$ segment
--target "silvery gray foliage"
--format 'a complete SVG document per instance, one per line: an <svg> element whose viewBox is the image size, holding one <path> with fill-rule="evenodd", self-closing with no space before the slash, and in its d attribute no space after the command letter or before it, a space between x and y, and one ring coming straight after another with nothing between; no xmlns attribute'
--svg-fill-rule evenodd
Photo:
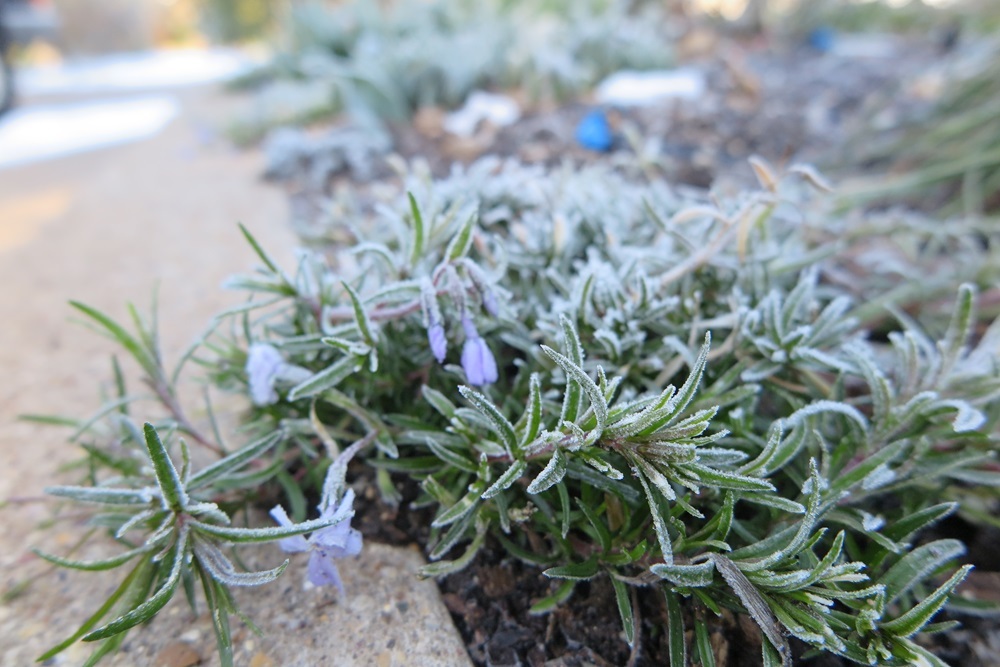
<svg viewBox="0 0 1000 667"><path fill-rule="evenodd" d="M374 428L380 435L377 469L410 473L421 481L427 503L441 506L434 522L427 575L442 576L468 564L490 533L513 554L568 582L609 575L616 588L627 636L635 642L627 584L655 585L666 590L668 610L686 605L727 606L750 613L766 638L763 658L768 665L791 660L787 635L868 665L937 659L910 639L942 607L967 570L929 587L929 577L962 550L953 541L913 550L913 535L955 510L946 488L958 480L988 488L997 483L990 444L998 416L995 326L972 348L974 285L950 285L958 294L951 323L938 341L887 300L887 313L900 327L878 342L869 339L850 289L835 280L869 240L863 234L832 248L823 243L829 220L809 218L797 183L778 180L763 162L755 163L764 191L718 201L623 177L600 166L551 172L487 158L436 183L418 171L404 179L410 196L383 204L365 224L349 223L356 245L313 250L330 268L309 279L288 278L291 284L345 283L326 292L297 289L276 329L269 314L259 334L315 361L315 376L287 390L276 412L287 419L304 397L345 410L353 436ZM489 381L450 351L473 342L486 344L498 371ZM427 407L412 407L396 385L378 389L378 378L420 377ZM566 583L538 605L540 611L569 595ZM974 259L979 267L996 265L987 244ZM808 168L794 168L805 182L822 183ZM687 647L680 643L672 658L680 665ZM948 379L957 371L967 392ZM251 278L238 278L233 286L253 286ZM957 266L939 282L964 274ZM443 560L469 539L465 552Z"/></svg>
<svg viewBox="0 0 1000 667"><path fill-rule="evenodd" d="M335 175L346 173L358 181L364 182L372 179L376 174L378 163L392 148L391 136L381 127L350 125L329 129L318 137L296 128L279 128L269 135L263 146L266 159L265 178L290 182L313 192L324 192L328 190L329 182Z"/></svg>
<svg viewBox="0 0 1000 667"><path fill-rule="evenodd" d="M569 600L577 582L606 577L614 589L628 643L644 641L630 589L664 597L671 665L710 660L706 613L745 612L761 630L764 665L790 664L790 637L864 665L944 664L915 639L943 607L984 614L985 607L952 595L970 568L953 566L965 547L954 539L927 539L925 529L956 511L975 521L957 498L994 504L999 480L994 457L1000 408L1000 326L976 315L977 284L963 281L965 267L940 268L926 288L928 299L949 291L950 314L931 306L921 312L877 270L867 296L884 306L876 321L853 291L866 280L852 261L882 240L814 208L802 185L823 184L809 168L793 167L786 179L756 160L762 190L728 198L678 191L603 167L540 169L488 158L435 183L420 168L401 174L406 193L387 194L371 212L330 218L294 267L281 267L246 233L263 266L228 282L249 298L192 353L214 383L247 396L249 431L284 434L286 454L255 478L303 509L305 496L327 498L321 464L337 459L340 441L373 445L362 457L384 502L398 502L401 476L413 478L421 489L413 506L434 508L424 576L445 576L468 566L487 543L541 569L554 581L551 595L535 602L533 612L544 613ZM997 264L992 237L967 259L989 276ZM827 242L830 228L844 231L838 244Z"/></svg>

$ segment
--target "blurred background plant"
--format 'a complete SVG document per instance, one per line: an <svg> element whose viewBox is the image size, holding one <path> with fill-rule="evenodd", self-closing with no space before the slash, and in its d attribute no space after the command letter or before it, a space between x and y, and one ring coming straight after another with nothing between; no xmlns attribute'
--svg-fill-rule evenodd
<svg viewBox="0 0 1000 667"><path fill-rule="evenodd" d="M589 0L585 2L467 2L463 0L402 1L389 4L349 2L330 7L313 1L290 8L285 46L270 64L246 76L237 85L260 88L257 109L234 126L234 136L243 142L257 139L272 126L307 122L343 111L390 121L406 121L421 106L459 107L473 90L482 88L515 89L534 102L561 100L584 92L609 73L621 69L646 69L665 66L671 62L668 15L656 5L629 12L624 3Z"/></svg>
<svg viewBox="0 0 1000 667"><path fill-rule="evenodd" d="M966 214L972 216L995 214L1000 207L1000 40L995 37L973 42L928 74L922 83L933 91L933 101L918 106L904 117L880 124L878 119L852 142L854 163L864 165L873 172L887 173L885 177L876 176L852 189L847 195L852 203L876 203L903 199L927 210L939 211L946 215Z"/></svg>

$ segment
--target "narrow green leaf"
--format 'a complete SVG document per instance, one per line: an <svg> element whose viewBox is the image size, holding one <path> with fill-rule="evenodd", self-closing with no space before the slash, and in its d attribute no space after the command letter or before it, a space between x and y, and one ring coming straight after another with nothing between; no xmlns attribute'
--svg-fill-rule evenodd
<svg viewBox="0 0 1000 667"><path fill-rule="evenodd" d="M353 356L347 356L339 359L328 367L292 388L288 395L288 400L293 401L308 397L335 387L346 378L361 369L361 364L358 358Z"/></svg>
<svg viewBox="0 0 1000 667"><path fill-rule="evenodd" d="M161 374L154 352L145 348L140 341L136 339L119 324L103 313L80 302L70 300L70 305L83 313L99 324L133 356L150 378L157 379Z"/></svg>
<svg viewBox="0 0 1000 667"><path fill-rule="evenodd" d="M584 356L582 345L575 327L568 317L560 315L560 323L563 334L566 356L573 364L582 369ZM581 388L572 376L567 373L566 385L561 413L560 421L575 422L580 410Z"/></svg>
<svg viewBox="0 0 1000 667"><path fill-rule="evenodd" d="M928 507L893 521L882 530L883 535L894 541L902 542L921 530L952 514L960 506L955 502L947 502Z"/></svg>
<svg viewBox="0 0 1000 667"><path fill-rule="evenodd" d="M637 490L623 481L619 481L621 477L606 476L579 462L575 458L567 463L567 476L607 492L613 493L629 503L635 503L642 497Z"/></svg>
<svg viewBox="0 0 1000 667"><path fill-rule="evenodd" d="M469 387L463 385L459 387L459 392L481 413L486 417L493 430L499 437L508 455L515 456L520 453L520 445L517 440L514 427L510 422L499 410L490 399L481 393L474 390Z"/></svg>
<svg viewBox="0 0 1000 667"><path fill-rule="evenodd" d="M556 447L553 451L552 456L548 463L538 476L531 482L527 488L527 493L534 495L541 493L562 480L566 473L567 469L567 456L562 448Z"/></svg>
<svg viewBox="0 0 1000 667"><path fill-rule="evenodd" d="M668 647L670 662L670 667L687 667L687 653L685 639L685 633L680 605L677 594L665 586L663 590L666 602L668 626Z"/></svg>
<svg viewBox="0 0 1000 667"><path fill-rule="evenodd" d="M626 641L630 647L634 645L636 630L636 625L632 605L630 599L627 585L609 572L610 578L615 591L617 605L625 634Z"/></svg>
<svg viewBox="0 0 1000 667"><path fill-rule="evenodd" d="M448 561L440 561L422 566L418 571L418 577L423 578L434 578L446 576L461 571L470 565L482 547L486 536L486 530L479 530L476 535L461 557Z"/></svg>
<svg viewBox="0 0 1000 667"><path fill-rule="evenodd" d="M165 505L176 514L182 513L188 504L188 497L177 471L154 426L147 422L143 426L146 446Z"/></svg>
<svg viewBox="0 0 1000 667"><path fill-rule="evenodd" d="M75 633L47 651L37 658L35 662L45 662L70 646L86 634L99 623L102 618L107 615L123 596L138 585L140 586L143 579L148 580L151 575L151 554L147 556L137 564L106 600L102 606L81 625Z"/></svg>
<svg viewBox="0 0 1000 667"><path fill-rule="evenodd" d="M424 441L436 457L445 463L453 467L466 472L477 473L477 466L475 462L453 450L449 447L441 443L435 438L429 436L425 436Z"/></svg>
<svg viewBox="0 0 1000 667"><path fill-rule="evenodd" d="M76 501L114 505L136 506L149 504L155 496L155 491L151 488L137 490L95 487L63 486L45 487L45 493L59 497L69 498Z"/></svg>
<svg viewBox="0 0 1000 667"><path fill-rule="evenodd" d="M238 470L250 462L258 459L265 453L284 440L287 435L283 430L278 430L251 443L193 474L189 480L187 486L190 491L203 487L232 472Z"/></svg>
<svg viewBox="0 0 1000 667"><path fill-rule="evenodd" d="M781 421L789 426L796 426L811 417L826 413L837 413L854 421L866 433L868 429L868 421L857 409L846 403L829 400L817 400L798 410Z"/></svg>
<svg viewBox="0 0 1000 667"><path fill-rule="evenodd" d="M610 551L612 547L612 537L609 529L596 513L595 508L590 507L590 504L580 499L577 499L577 505L593 527L598 536L598 539L601 545L602 550L606 553Z"/></svg>
<svg viewBox="0 0 1000 667"><path fill-rule="evenodd" d="M253 572L238 572L233 564L217 546L210 541L200 540L195 543L194 552L197 559L214 580L226 586L257 586L272 582L283 572L289 563L287 559L279 566L269 570Z"/></svg>
<svg viewBox="0 0 1000 667"><path fill-rule="evenodd" d="M521 478L527 468L527 463L522 460L516 460L482 495L482 499L490 499L507 489L519 479Z"/></svg>
<svg viewBox="0 0 1000 667"><path fill-rule="evenodd" d="M533 442L540 432L542 425L542 411L540 377L538 373L532 373L529 380L529 396L527 409L526 413L527 417L524 432L520 441L522 448Z"/></svg>
<svg viewBox="0 0 1000 667"><path fill-rule="evenodd" d="M704 562L695 564L673 564L661 563L652 565L650 569L655 575L672 583L677 586L687 588L701 588L711 585L714 579L715 564L709 560Z"/></svg>
<svg viewBox="0 0 1000 667"><path fill-rule="evenodd" d="M860 462L852 468L842 472L831 479L831 489L835 492L842 492L851 489L854 485L865 482L876 469L902 458L910 447L910 441L904 439L890 443L876 452L867 456Z"/></svg>
<svg viewBox="0 0 1000 667"><path fill-rule="evenodd" d="M786 662L770 642L762 642L762 659L763 667L784 667Z"/></svg>
<svg viewBox="0 0 1000 667"><path fill-rule="evenodd" d="M290 507L290 513L291 519L295 522L299 522L304 521L308 511L307 500L299 484L287 470L281 469L275 476L283 491Z"/></svg>
<svg viewBox="0 0 1000 667"><path fill-rule="evenodd" d="M226 591L224 585L202 573L202 581L208 608L217 642L217 648L220 658L221 667L234 667L231 631L229 621L229 615L226 606Z"/></svg>
<svg viewBox="0 0 1000 667"><path fill-rule="evenodd" d="M351 512L343 512L331 517L303 522L289 527L243 528L213 525L196 520L191 520L188 525L195 531L236 543L265 542L303 534L322 529L339 522L350 516Z"/></svg>
<svg viewBox="0 0 1000 667"><path fill-rule="evenodd" d="M471 490L456 503L441 512L432 522L432 527L442 527L447 526L457 521L476 509L481 503L482 485L475 484Z"/></svg>
<svg viewBox="0 0 1000 667"><path fill-rule="evenodd" d="M959 288L958 294L949 325L944 338L938 345L940 351L942 355L941 375L946 375L957 361L963 347L968 339L974 325L975 313L975 286L969 283L963 283Z"/></svg>
<svg viewBox="0 0 1000 667"><path fill-rule="evenodd" d="M889 632L899 637L909 637L920 631L943 606L947 601L948 597L966 577L973 568L973 565L966 565L961 568L931 594L925 597L916 605L899 617L880 626L883 631Z"/></svg>
<svg viewBox="0 0 1000 667"><path fill-rule="evenodd" d="M559 365L567 376L567 381L574 380L587 395L595 414L597 421L595 429L598 434L602 432L607 424L608 414L608 406L604 394L594 381L582 368L574 363L567 357L542 344L542 350ZM575 417L566 421L574 421Z"/></svg>
<svg viewBox="0 0 1000 667"><path fill-rule="evenodd" d="M180 577L186 554L188 538L188 532L182 528L176 545L173 550L173 560L170 572L159 589L147 600L120 617L82 637L83 641L93 641L107 638L125 631L150 619L163 608L172 597L180 581Z"/></svg>
<svg viewBox="0 0 1000 667"><path fill-rule="evenodd" d="M595 453L595 449L590 451L581 451L577 452L577 457L585 463L612 480L621 480L625 477L622 472L605 461L605 460Z"/></svg>
<svg viewBox="0 0 1000 667"><path fill-rule="evenodd" d="M739 568L744 571L755 571L770 568L784 560L799 553L806 544L818 519L821 506L821 484L817 465L814 459L810 461L810 477L811 491L805 515L799 522L797 530L789 543L781 548L777 548L768 555L756 561L739 560ZM738 552L733 552L732 557L737 558Z"/></svg>
<svg viewBox="0 0 1000 667"><path fill-rule="evenodd" d="M121 400L125 399L127 395L125 379L116 354L111 356L112 366L117 398ZM122 405L118 408L121 414L127 416L128 412L127 403Z"/></svg>
<svg viewBox="0 0 1000 667"><path fill-rule="evenodd" d="M124 642L125 634L120 634L102 641L97 650L92 654L88 658L80 667L94 667L106 656L116 652Z"/></svg>
<svg viewBox="0 0 1000 667"><path fill-rule="evenodd" d="M691 471L700 483L709 486L740 491L775 491L775 487L766 480L712 468L696 463L687 463L677 467L681 470Z"/></svg>
<svg viewBox="0 0 1000 667"><path fill-rule="evenodd" d="M273 299L277 301L296 296L296 289L291 286L285 277L278 275L235 275L222 282L225 289L246 291L252 293L276 294L282 299Z"/></svg>
<svg viewBox="0 0 1000 667"><path fill-rule="evenodd" d="M765 494L749 493L742 494L739 499L772 508L791 514L805 514L806 508L800 503L796 502L775 494Z"/></svg>
<svg viewBox="0 0 1000 667"><path fill-rule="evenodd" d="M563 539L567 537L570 527L570 513L571 503L568 490L565 484L560 481L556 486L560 502L560 534Z"/></svg>
<svg viewBox="0 0 1000 667"><path fill-rule="evenodd" d="M355 290L345 281L341 281L342 286L348 294L351 300L355 318L355 323L359 333L367 345L371 348L375 348L376 344L374 329L362 302Z"/></svg>
<svg viewBox="0 0 1000 667"><path fill-rule="evenodd" d="M544 575L551 578L578 580L588 580L596 576L599 570L598 562L596 556L592 556L587 561L549 568L543 571Z"/></svg>
<svg viewBox="0 0 1000 667"><path fill-rule="evenodd" d="M903 557L878 580L885 588L886 604L892 603L927 577L950 561L964 554L966 550L963 543L954 539L940 539L915 548Z"/></svg>
<svg viewBox="0 0 1000 667"><path fill-rule="evenodd" d="M570 598L576 585L576 581L571 579L563 580L552 594L541 599L532 604L528 611L529 615L542 615L552 611Z"/></svg>
<svg viewBox="0 0 1000 667"><path fill-rule="evenodd" d="M82 422L78 419L54 415L36 414L29 413L27 414L19 414L16 420L50 426L58 426L63 427L78 428Z"/></svg>
<svg viewBox="0 0 1000 667"><path fill-rule="evenodd" d="M426 237L424 222L421 212L415 198L411 192L407 192L413 223L413 237L411 243L411 252L410 263L414 267L422 256Z"/></svg>
<svg viewBox="0 0 1000 667"><path fill-rule="evenodd" d="M951 597L947 604L948 611L969 616L983 618L996 619L1000 618L1000 602L989 600L977 600L965 597L961 595Z"/></svg>
<svg viewBox="0 0 1000 667"><path fill-rule="evenodd" d="M238 223L239 228L247 241L264 264L273 272L280 275L280 270L277 265L260 245L255 238L242 223Z"/></svg>
<svg viewBox="0 0 1000 667"><path fill-rule="evenodd" d="M56 565L68 568L86 571L99 571L112 569L124 564L136 556L150 551L149 547L145 545L139 548L130 550L110 558L92 561L82 561L64 558L43 552L37 549L30 549L33 553L45 560Z"/></svg>
<svg viewBox="0 0 1000 667"><path fill-rule="evenodd" d="M791 653L789 645L783 634L775 616L757 588L751 583L736 564L724 555L712 553L706 556L712 561L729 586L740 600L764 635L783 659L787 660Z"/></svg>
<svg viewBox="0 0 1000 667"><path fill-rule="evenodd" d="M674 421L684 411L694 398L704 372L711 346L711 332L706 332L703 344L687 379L678 392L672 396L662 410L657 412L662 415L641 431L639 435L651 435Z"/></svg>
<svg viewBox="0 0 1000 667"><path fill-rule="evenodd" d="M883 372L878 368L869 351L859 343L847 346L847 354L860 370L871 390L870 394L873 411L873 423L878 424L883 424L889 416L892 398L892 389Z"/></svg>
<svg viewBox="0 0 1000 667"><path fill-rule="evenodd" d="M695 631L695 645L697 650L698 658L701 667L716 667L716 662L708 628L703 618L696 618L694 627Z"/></svg>
<svg viewBox="0 0 1000 667"><path fill-rule="evenodd" d="M669 564L673 564L673 553L672 546L667 529L654 494L638 468L632 467L633 474L640 482L644 490L650 510L650 514L665 563Z"/></svg>
<svg viewBox="0 0 1000 667"><path fill-rule="evenodd" d="M421 389L422 396L432 407L449 421L455 418L456 406L442 393L427 385L423 385Z"/></svg>
<svg viewBox="0 0 1000 667"><path fill-rule="evenodd" d="M905 638L899 640L903 647L911 653L906 660L912 660L914 656L919 659L919 662L915 661L910 664L918 664L922 667L951 667L951 665L917 643Z"/></svg>
<svg viewBox="0 0 1000 667"><path fill-rule="evenodd" d="M453 262L467 255L471 246L473 235L473 231L478 220L475 214L469 217L449 243L445 251L445 257L446 261Z"/></svg>
<svg viewBox="0 0 1000 667"><path fill-rule="evenodd" d="M464 539L477 516L478 512L468 512L459 520L451 524L444 536L441 537L427 557L431 560L438 560L445 555L459 542Z"/></svg>

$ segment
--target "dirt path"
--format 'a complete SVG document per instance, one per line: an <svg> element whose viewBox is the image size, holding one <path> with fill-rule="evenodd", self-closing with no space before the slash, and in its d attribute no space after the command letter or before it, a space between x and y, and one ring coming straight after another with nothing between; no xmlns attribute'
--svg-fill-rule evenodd
<svg viewBox="0 0 1000 667"><path fill-rule="evenodd" d="M72 323L68 299L78 299L122 319L127 300L147 311L155 285L159 286L161 335L168 359L175 358L218 310L234 303L238 296L218 289L224 278L256 263L234 224L242 220L280 261L291 266L293 242L282 193L257 182L261 167L258 154L235 152L210 130L234 104L208 88L181 92L182 113L160 136L141 142L0 172L0 365L5 379L0 386L0 500L14 499L0 506L0 593L0 666L31 665L38 654L67 635L101 602L118 576L50 570L27 550L33 545L63 553L83 533L83 526L63 522L53 528L39 528L49 514L48 502L35 500L59 467L79 457L61 430L14 421L22 413L90 414L98 404L98 385L108 379L111 343ZM415 552L367 544L362 560L343 566L349 596L342 601L324 591L302 591L303 570L297 562L263 595L241 595L246 610L267 634L262 640L241 629L235 633L238 665L468 665L468 659L434 585L411 576L423 559ZM169 605L153 625L133 633L124 653L108 664L172 666L216 663L211 629L204 615L197 620L180 598ZM77 646L49 664L82 664L91 648ZM273 567L282 558L276 549L259 556Z"/></svg>

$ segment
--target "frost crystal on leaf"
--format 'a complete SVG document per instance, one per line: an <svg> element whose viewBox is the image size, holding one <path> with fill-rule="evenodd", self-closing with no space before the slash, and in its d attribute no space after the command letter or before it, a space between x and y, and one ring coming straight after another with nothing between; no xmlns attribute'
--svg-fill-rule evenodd
<svg viewBox="0 0 1000 667"><path fill-rule="evenodd" d="M462 319L462 323L466 336L461 358L461 363L466 375L468 383L475 386L480 386L493 383L498 379L498 372L495 359L487 344L480 336L472 321L465 315Z"/></svg>
<svg viewBox="0 0 1000 667"><path fill-rule="evenodd" d="M278 542L282 550L291 553L309 552L308 579L315 586L334 585L342 595L344 588L335 563L335 559L358 555L362 548L362 534L350 526L350 517L355 493L349 489L345 494L339 505L329 505L319 518L326 519L347 512L348 516L342 520L326 528L313 532L308 539L300 535L282 539ZM288 527L293 525L282 506L276 506L269 513L282 527Z"/></svg>

